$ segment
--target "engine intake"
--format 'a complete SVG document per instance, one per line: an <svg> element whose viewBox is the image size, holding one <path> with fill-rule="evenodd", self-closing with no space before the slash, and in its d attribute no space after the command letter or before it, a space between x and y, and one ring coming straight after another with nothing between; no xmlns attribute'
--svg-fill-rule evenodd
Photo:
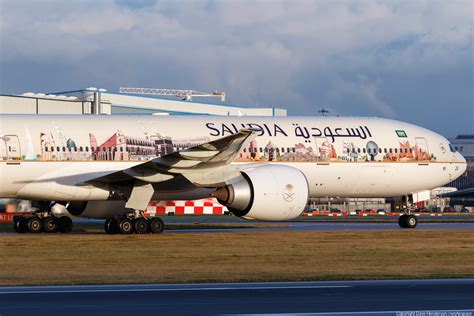
<svg viewBox="0 0 474 316"><path fill-rule="evenodd" d="M226 205L231 212L235 215L241 217L266 221L278 221L287 220L298 217L303 211L306 205L309 195L308 183L303 173L299 170L292 167L280 165L265 165L242 170L241 176L230 182L227 186L219 188L213 195L221 204Z"/></svg>

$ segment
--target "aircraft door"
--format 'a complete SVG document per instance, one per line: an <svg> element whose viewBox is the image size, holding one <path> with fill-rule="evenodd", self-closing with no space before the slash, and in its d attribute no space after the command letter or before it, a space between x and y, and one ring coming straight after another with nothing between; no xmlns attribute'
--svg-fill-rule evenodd
<svg viewBox="0 0 474 316"><path fill-rule="evenodd" d="M430 160L430 156L426 139L422 137L417 137L415 138L416 142L416 159L419 161L425 161Z"/></svg>
<svg viewBox="0 0 474 316"><path fill-rule="evenodd" d="M1 147L0 156L1 154L0 159L3 160L21 160L21 151L19 139L17 135L2 135L4 136L0 136L0 149Z"/></svg>
<svg viewBox="0 0 474 316"><path fill-rule="evenodd" d="M335 153L334 148L329 139L325 137L314 137L314 140L316 152L316 157L321 161L328 161L332 158L335 158Z"/></svg>

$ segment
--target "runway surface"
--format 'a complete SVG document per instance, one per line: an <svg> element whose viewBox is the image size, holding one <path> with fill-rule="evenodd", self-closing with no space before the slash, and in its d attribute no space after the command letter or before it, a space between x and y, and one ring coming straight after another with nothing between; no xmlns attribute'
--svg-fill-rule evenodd
<svg viewBox="0 0 474 316"><path fill-rule="evenodd" d="M269 232L290 231L397 231L404 230L398 226L398 218L382 218L378 217L354 218L316 218L312 217L302 218L286 222L262 222L250 221L230 216L207 216L202 217L184 216L164 216L163 219L165 223L165 233L170 234L177 234L200 233L204 234L213 233ZM457 230L474 231L474 221L461 222L463 220L472 220L473 216L451 216L447 217L439 217L435 218L425 217L420 218L419 225L413 230ZM75 227L70 234L85 234L103 233L104 220L74 219ZM16 235L12 227L3 223L3 230L0 234L0 236ZM88 232L84 232L84 225L87 225ZM186 225L186 228L175 228L181 225ZM24 236L36 236L33 234L28 234ZM209 225L216 226L211 228Z"/></svg>
<svg viewBox="0 0 474 316"><path fill-rule="evenodd" d="M402 311L411 311L415 315L436 315L421 312L447 312L438 315L450 315L448 312L459 312L453 315L474 315L474 279L447 280L362 281L257 283L208 284L184 285L120 285L96 286L21 287L0 287L0 312L1 316L18 315L170 315L224 315L279 314L348 315L411 315L396 313Z"/></svg>
<svg viewBox="0 0 474 316"><path fill-rule="evenodd" d="M228 232L257 232L286 231L375 231L379 230L388 231L397 231L402 230L397 223L362 223L340 222L282 222L281 225L287 227L267 228L263 227L249 228L203 229L195 229L175 230L171 229L165 230L165 233L205 233ZM474 223L419 223L415 230L474 230Z"/></svg>

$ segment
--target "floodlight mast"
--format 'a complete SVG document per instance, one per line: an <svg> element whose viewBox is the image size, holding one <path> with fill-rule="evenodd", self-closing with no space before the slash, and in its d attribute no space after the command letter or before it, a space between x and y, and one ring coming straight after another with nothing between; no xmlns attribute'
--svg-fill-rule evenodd
<svg viewBox="0 0 474 316"><path fill-rule="evenodd" d="M183 100L192 101L193 97L219 97L222 102L225 102L225 92L215 91L211 93L201 92L193 90L168 89L147 88L125 87L119 87L119 93L126 94L154 95L161 96L175 97L183 99Z"/></svg>

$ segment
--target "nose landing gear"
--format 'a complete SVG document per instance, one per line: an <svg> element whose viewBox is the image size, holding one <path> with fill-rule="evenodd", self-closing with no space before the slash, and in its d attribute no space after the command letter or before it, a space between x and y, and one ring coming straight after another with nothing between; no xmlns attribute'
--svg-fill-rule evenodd
<svg viewBox="0 0 474 316"><path fill-rule="evenodd" d="M411 214L404 214L399 217L399 221L398 222L400 227L403 228L414 228L417 226L418 222L418 220L416 216Z"/></svg>

